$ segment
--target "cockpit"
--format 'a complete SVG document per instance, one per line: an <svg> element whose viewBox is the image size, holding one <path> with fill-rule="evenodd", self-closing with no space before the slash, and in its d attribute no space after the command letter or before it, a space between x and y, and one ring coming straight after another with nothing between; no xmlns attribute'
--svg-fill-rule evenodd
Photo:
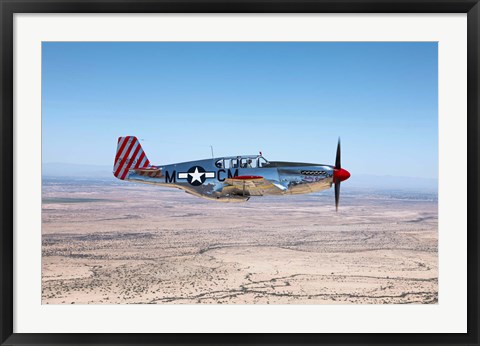
<svg viewBox="0 0 480 346"><path fill-rule="evenodd" d="M255 156L248 155L248 156L227 157L218 159L215 162L215 166L220 169L241 168L260 168L268 166L268 161L264 157L259 155Z"/></svg>

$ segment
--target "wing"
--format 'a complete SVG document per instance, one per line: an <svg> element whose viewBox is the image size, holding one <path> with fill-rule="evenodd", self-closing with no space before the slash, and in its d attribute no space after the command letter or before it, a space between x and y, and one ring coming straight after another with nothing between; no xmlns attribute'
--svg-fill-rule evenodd
<svg viewBox="0 0 480 346"><path fill-rule="evenodd" d="M269 180L264 178L260 176L238 176L231 178L227 178L224 183L225 185L222 190L222 194L226 194L248 196L261 196L265 194L282 194L288 189L278 182Z"/></svg>

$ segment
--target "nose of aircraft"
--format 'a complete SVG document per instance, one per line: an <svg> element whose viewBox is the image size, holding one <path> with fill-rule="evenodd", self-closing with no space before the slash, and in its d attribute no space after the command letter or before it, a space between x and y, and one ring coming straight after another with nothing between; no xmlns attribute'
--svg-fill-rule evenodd
<svg viewBox="0 0 480 346"><path fill-rule="evenodd" d="M349 172L346 170L341 168L339 169L334 169L334 181L341 181L339 182L346 180L351 176Z"/></svg>

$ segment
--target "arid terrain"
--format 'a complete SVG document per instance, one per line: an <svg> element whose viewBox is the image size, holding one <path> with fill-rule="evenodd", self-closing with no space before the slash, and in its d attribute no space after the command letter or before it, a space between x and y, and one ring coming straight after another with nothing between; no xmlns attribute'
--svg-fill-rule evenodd
<svg viewBox="0 0 480 346"><path fill-rule="evenodd" d="M437 196L412 192L371 192L349 189L348 184L343 184L340 210L336 214L332 190L313 195L253 198L246 203L220 203L201 199L177 190L135 184L112 180L69 180L54 178L43 180L42 229L42 304L347 304L438 303L437 221Z"/></svg>

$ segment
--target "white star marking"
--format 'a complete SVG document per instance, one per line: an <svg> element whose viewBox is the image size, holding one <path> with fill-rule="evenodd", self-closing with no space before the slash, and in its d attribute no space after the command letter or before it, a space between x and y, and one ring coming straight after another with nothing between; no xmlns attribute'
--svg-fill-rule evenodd
<svg viewBox="0 0 480 346"><path fill-rule="evenodd" d="M193 173L188 173L192 178L191 184L192 183L196 181L202 182L201 177L206 173L202 173L198 172L198 166Z"/></svg>

